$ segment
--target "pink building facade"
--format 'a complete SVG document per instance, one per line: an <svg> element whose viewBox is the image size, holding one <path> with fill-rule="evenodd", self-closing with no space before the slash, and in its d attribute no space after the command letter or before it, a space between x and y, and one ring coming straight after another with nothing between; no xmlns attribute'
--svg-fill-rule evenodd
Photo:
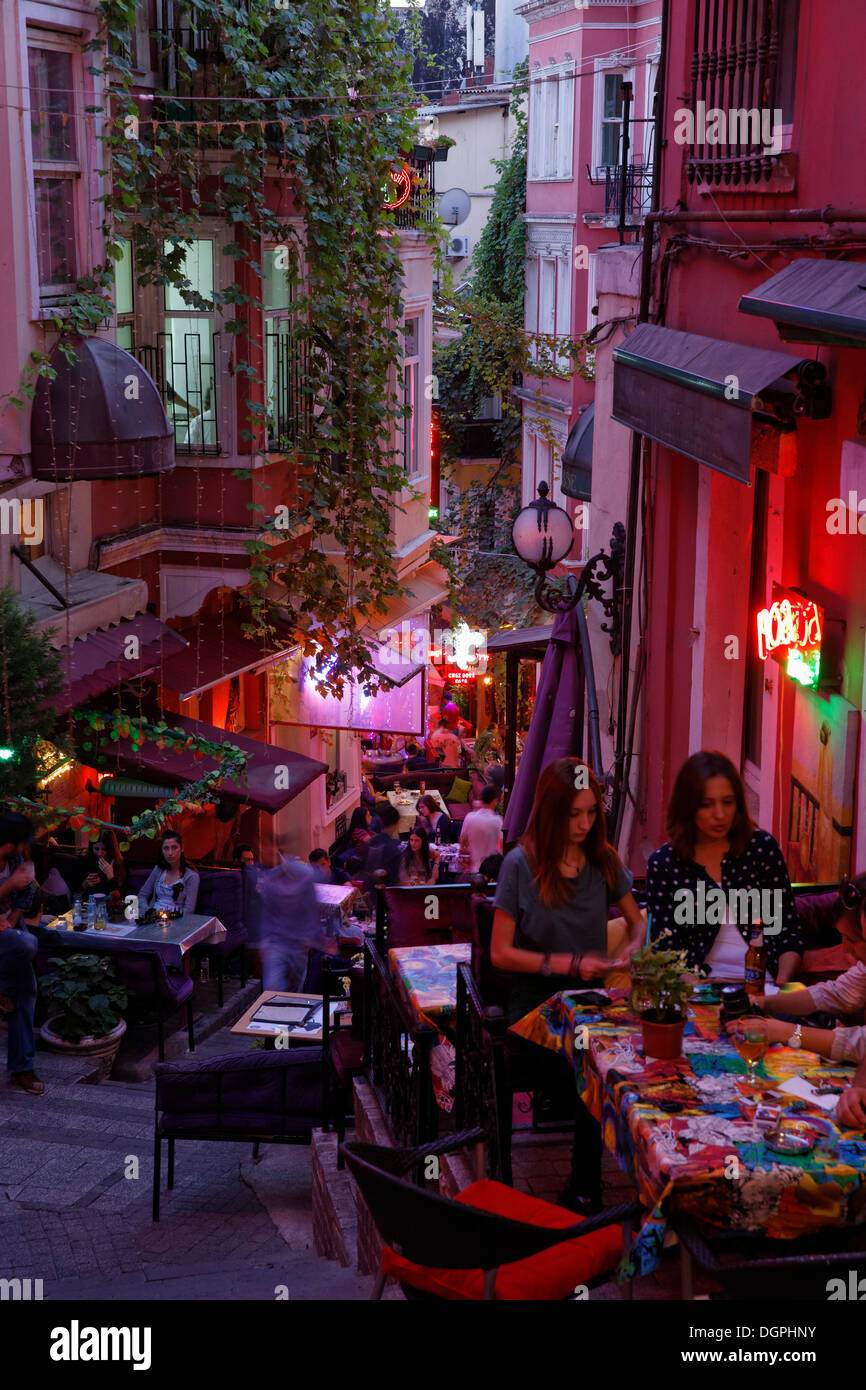
<svg viewBox="0 0 866 1390"><path fill-rule="evenodd" d="M596 272L600 247L618 239L624 127L623 83L631 83L625 196L625 239L632 242L649 206L652 102L660 48L660 0L615 3L593 0L581 8L561 0L536 0L517 9L529 23L529 137L527 183L527 286L525 324L527 333L578 337L597 324ZM562 465L563 450L594 396L594 383L575 374L566 378L526 377L523 388L523 504L532 500L542 479L549 484L554 501L568 510L582 530L563 568L576 567L587 556L589 507L575 505L579 494Z"/></svg>
<svg viewBox="0 0 866 1390"><path fill-rule="evenodd" d="M629 778L636 806L619 845L637 873L664 836L664 812L675 776L684 759L699 748L721 748L742 771L753 815L783 846L792 880L832 882L866 865L866 418L863 401L866 294L862 288L866 243L866 133L858 65L866 37L866 13L856 0L840 0L830 24L819 0L735 0L720 13L704 0L671 0L662 133L665 140L648 323L638 324L641 268L638 254L604 251L596 264L600 317L623 320L598 353L593 499L610 513L627 491L632 438L643 439L635 596L629 676L638 702ZM705 113L737 108L768 112L768 130L710 128ZM597 643L597 686L618 674ZM594 515L591 545L604 544L603 527ZM786 601L795 615L794 630L780 622Z"/></svg>

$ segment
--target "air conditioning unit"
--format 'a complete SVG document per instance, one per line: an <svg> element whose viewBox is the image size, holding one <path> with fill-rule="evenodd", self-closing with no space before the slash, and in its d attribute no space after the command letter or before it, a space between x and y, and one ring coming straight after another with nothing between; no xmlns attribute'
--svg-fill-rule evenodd
<svg viewBox="0 0 866 1390"><path fill-rule="evenodd" d="M468 235L449 236L447 254L447 258L461 258L469 255L469 239Z"/></svg>

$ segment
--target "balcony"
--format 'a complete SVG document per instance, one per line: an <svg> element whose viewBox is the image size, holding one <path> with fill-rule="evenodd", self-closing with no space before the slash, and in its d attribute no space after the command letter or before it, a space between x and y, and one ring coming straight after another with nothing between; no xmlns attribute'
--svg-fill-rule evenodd
<svg viewBox="0 0 866 1390"><path fill-rule="evenodd" d="M417 230L424 224L431 224L434 218L435 206L435 166L432 149L428 150L423 147L415 147L415 151L407 162L411 178L411 185L408 200L392 212L394 226L399 230Z"/></svg>
<svg viewBox="0 0 866 1390"><path fill-rule="evenodd" d="M218 391L219 334L208 330L200 333L172 331L159 333L154 344L137 346L134 355L158 386L175 439L175 454L217 456L222 453Z"/></svg>
<svg viewBox="0 0 866 1390"><path fill-rule="evenodd" d="M648 165L637 163L626 166L625 197L625 215L628 222L640 221L650 212L652 191L652 168ZM621 208L623 170L621 166L597 166L593 183L604 187L604 217L619 217Z"/></svg>
<svg viewBox="0 0 866 1390"><path fill-rule="evenodd" d="M267 400L266 423L268 450L283 452L297 445L302 438L310 433L312 421L312 400L302 386L308 376L309 344L304 341L294 341L286 330L265 332L266 356Z"/></svg>

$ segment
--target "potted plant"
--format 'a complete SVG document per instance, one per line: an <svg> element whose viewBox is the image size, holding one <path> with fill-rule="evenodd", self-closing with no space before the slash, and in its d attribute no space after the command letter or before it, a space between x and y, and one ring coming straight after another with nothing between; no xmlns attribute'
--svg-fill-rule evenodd
<svg viewBox="0 0 866 1390"><path fill-rule="evenodd" d="M39 1032L49 1050L91 1057L102 1061L101 1080L109 1075L126 1028L123 1012L128 1002L127 990L116 982L115 962L109 957L95 953L79 953L49 961L56 970L39 983L48 1008L48 1017Z"/></svg>
<svg viewBox="0 0 866 1390"><path fill-rule="evenodd" d="M456 144L456 141L446 135L442 134L437 137L434 147L433 159L437 162L446 162L448 155L448 150Z"/></svg>
<svg viewBox="0 0 866 1390"><path fill-rule="evenodd" d="M652 943L633 955L631 964L632 984L628 1005L641 1020L644 1055L666 1060L681 1056L687 1008L693 986L688 970L686 952L662 948L658 943Z"/></svg>

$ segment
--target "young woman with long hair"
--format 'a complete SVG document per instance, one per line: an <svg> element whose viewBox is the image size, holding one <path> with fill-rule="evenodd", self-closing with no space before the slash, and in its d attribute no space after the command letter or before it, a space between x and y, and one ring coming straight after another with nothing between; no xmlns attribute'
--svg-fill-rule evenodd
<svg viewBox="0 0 866 1390"><path fill-rule="evenodd" d="M185 913L195 912L200 880L197 872L188 864L183 851L183 841L179 832L167 829L162 836L159 856L156 865L140 890L139 896L147 906L162 909L179 909Z"/></svg>
<svg viewBox="0 0 866 1390"><path fill-rule="evenodd" d="M426 830L416 826L410 833L401 859L398 880L401 885L431 884L438 881L439 857L431 848Z"/></svg>
<svg viewBox="0 0 866 1390"><path fill-rule="evenodd" d="M569 756L550 763L541 773L528 826L520 844L505 856L499 872L491 941L491 964L511 974L508 1014L511 1023L562 990L580 988L583 982L599 981L612 967L622 965L643 940L644 921L631 891L633 879L608 841L600 785L586 764ZM575 1114L571 1177L557 1200L569 1209L586 1214L601 1208L601 1131L598 1123L575 1094L571 1064L547 1049L515 1040L514 1049L528 1054L541 1087L562 1095ZM610 959L606 948L609 904L616 903L627 924L630 937L616 961Z"/></svg>
<svg viewBox="0 0 866 1390"><path fill-rule="evenodd" d="M740 892L737 902L747 903L742 893L756 889L765 903L764 889L775 895L768 902L778 906L779 914L763 924L769 969L779 985L792 981L802 959L802 934L783 852L772 835L756 827L749 814L742 778L731 760L719 751L703 751L693 754L679 770L667 810L668 842L649 857L647 869L647 908L652 917L653 938L667 930L671 949L686 950L690 966L717 979L742 980L750 930L750 912L710 909L707 893L720 887L728 903L733 890Z"/></svg>
<svg viewBox="0 0 866 1390"><path fill-rule="evenodd" d="M128 874L119 847L119 843L115 832L109 829L103 829L98 839L88 849L85 854L85 875L82 886L86 893L95 892L110 893L114 891L123 892Z"/></svg>
<svg viewBox="0 0 866 1390"><path fill-rule="evenodd" d="M508 1021L514 1022L557 992L601 977L640 945L644 928L642 916L631 892L633 879L608 841L600 785L588 766L577 758L565 757L548 764L540 776L527 829L519 845L505 856L499 873L491 941L492 965L512 974ZM607 955L608 907L615 902L629 927L629 942L617 963Z"/></svg>

